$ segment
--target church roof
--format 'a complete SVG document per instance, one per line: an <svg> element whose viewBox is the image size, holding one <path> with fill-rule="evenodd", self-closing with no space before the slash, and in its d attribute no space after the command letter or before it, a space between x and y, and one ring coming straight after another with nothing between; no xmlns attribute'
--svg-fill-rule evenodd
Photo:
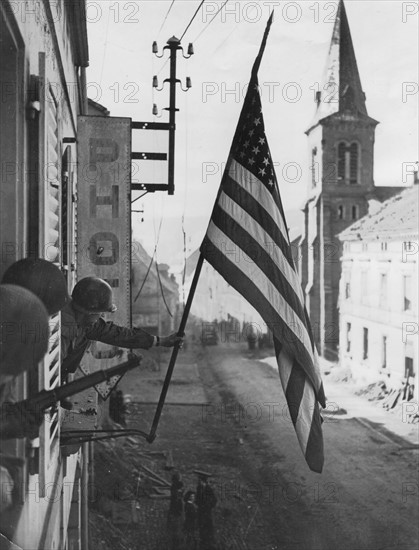
<svg viewBox="0 0 419 550"><path fill-rule="evenodd" d="M325 69L317 97L317 106L315 116L309 128L315 127L323 119L336 113L347 114L358 117L368 118L365 95L362 88L347 16L343 0L340 0L338 8Z"/></svg>
<svg viewBox="0 0 419 550"><path fill-rule="evenodd" d="M413 185L400 193L384 202L373 214L369 214L360 219L338 235L341 241L345 241L362 239L381 238L396 239L408 236L417 238L419 231L418 225L419 205L419 185Z"/></svg>

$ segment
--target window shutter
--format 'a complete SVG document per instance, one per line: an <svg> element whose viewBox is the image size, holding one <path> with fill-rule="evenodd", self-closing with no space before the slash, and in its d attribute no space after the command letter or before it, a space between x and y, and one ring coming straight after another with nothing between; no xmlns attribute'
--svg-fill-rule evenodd
<svg viewBox="0 0 419 550"><path fill-rule="evenodd" d="M40 153L40 194L39 207L40 229L40 255L60 267L60 205L61 201L60 166L59 104L47 81L45 73L45 55L40 53L40 99L41 105L39 133ZM54 407L45 414L45 418L40 430L40 470L40 496L44 496L45 486L54 479L59 449L60 411ZM60 384L60 348L61 335L60 330L61 315L58 313L50 318L50 329L49 348L46 355L39 365L39 383L40 389L53 389Z"/></svg>

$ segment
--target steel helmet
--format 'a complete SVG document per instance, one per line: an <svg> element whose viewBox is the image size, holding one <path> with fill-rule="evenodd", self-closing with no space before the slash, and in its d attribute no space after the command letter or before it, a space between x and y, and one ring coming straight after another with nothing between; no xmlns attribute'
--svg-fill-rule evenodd
<svg viewBox="0 0 419 550"><path fill-rule="evenodd" d="M34 293L43 302L50 316L59 312L69 300L66 281L64 276L58 267L46 260L40 258L34 259L27 258L18 261L11 265L6 271L3 276L2 283L15 285L24 287Z"/></svg>
<svg viewBox="0 0 419 550"><path fill-rule="evenodd" d="M90 313L114 312L117 308L113 302L112 289L108 283L101 278L93 277L85 277L78 282L74 288L72 294L72 298L74 303L79 310Z"/></svg>
<svg viewBox="0 0 419 550"><path fill-rule="evenodd" d="M47 310L41 300L35 294L24 288L16 285L0 284L0 375L10 375L15 376L28 369L35 367L48 350L49 332L49 318Z"/></svg>

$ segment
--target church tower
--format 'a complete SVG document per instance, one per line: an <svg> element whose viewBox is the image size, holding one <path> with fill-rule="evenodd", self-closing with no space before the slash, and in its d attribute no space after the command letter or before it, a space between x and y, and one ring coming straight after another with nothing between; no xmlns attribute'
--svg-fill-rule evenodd
<svg viewBox="0 0 419 550"><path fill-rule="evenodd" d="M383 200L402 188L382 188L377 192L373 177L375 128L378 122L367 114L366 97L362 87L344 3L340 0L323 78L316 95L316 110L314 118L307 131L310 155L311 174L307 200L304 207L304 233L300 243L300 274L317 346L320 354L331 360L338 358L339 326L338 299L341 270L341 243L336 236L359 218L368 213L368 201L373 198Z"/></svg>

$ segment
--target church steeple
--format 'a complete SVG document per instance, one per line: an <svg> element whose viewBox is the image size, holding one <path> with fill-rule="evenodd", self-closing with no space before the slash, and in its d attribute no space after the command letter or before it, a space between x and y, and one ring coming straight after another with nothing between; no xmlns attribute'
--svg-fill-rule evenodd
<svg viewBox="0 0 419 550"><path fill-rule="evenodd" d="M315 116L310 128L316 125L321 120L336 113L345 113L357 117L368 116L364 92L363 92L346 12L343 0L340 0L338 8L325 69L319 91L316 95L317 106Z"/></svg>

